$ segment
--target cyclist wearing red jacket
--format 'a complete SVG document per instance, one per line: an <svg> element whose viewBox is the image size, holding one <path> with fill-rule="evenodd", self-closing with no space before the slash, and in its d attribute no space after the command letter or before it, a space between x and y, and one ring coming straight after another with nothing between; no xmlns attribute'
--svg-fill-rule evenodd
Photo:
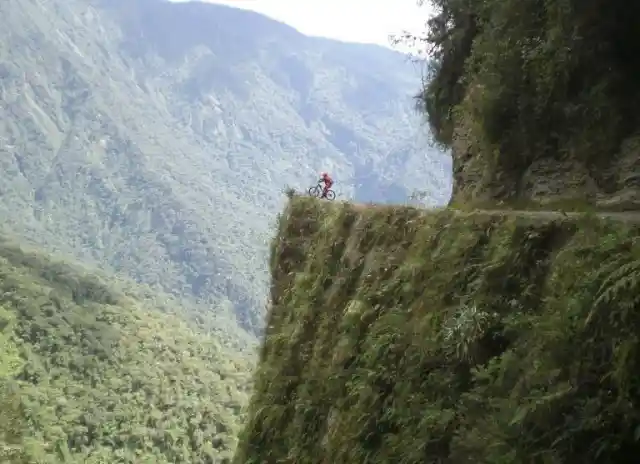
<svg viewBox="0 0 640 464"><path fill-rule="evenodd" d="M326 198L327 196L328 191L331 187L333 185L333 181L331 177L326 173L328 172L322 172L321 175L320 182L324 182L324 187L323 192L321 198Z"/></svg>

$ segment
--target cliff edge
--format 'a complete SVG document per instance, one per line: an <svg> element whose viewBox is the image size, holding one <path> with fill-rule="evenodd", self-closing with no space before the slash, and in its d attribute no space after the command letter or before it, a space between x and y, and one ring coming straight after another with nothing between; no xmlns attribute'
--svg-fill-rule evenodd
<svg viewBox="0 0 640 464"><path fill-rule="evenodd" d="M448 209L429 212L407 207L368 207L293 197L282 216L271 250L272 300L247 423L234 458L235 464L302 463L609 463L631 462L640 450L640 380L638 376L640 259L638 228L631 215L626 221L590 215L464 213Z"/></svg>

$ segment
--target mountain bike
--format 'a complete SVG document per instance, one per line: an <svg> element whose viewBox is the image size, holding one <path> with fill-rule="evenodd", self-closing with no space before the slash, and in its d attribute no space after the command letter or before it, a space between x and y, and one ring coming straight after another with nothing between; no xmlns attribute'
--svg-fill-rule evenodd
<svg viewBox="0 0 640 464"><path fill-rule="evenodd" d="M324 188L320 183L315 186L311 187L308 191L309 195L314 197L321 198ZM325 198L329 200L334 200L336 195L334 191L330 189L329 189Z"/></svg>

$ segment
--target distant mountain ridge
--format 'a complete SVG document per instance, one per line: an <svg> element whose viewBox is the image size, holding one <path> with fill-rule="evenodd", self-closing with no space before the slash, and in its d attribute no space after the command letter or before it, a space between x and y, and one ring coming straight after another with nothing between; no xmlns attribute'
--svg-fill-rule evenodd
<svg viewBox="0 0 640 464"><path fill-rule="evenodd" d="M266 248L286 185L305 190L321 168L335 173L339 198L360 201L405 201L407 194L416 189L430 191L432 204L445 202L451 189L448 158L429 146L429 137L410 101L420 82L402 55L380 47L305 37L292 28L252 12L206 3L170 3L158 0L39 0L5 0L0 7L6 26L0 32L0 212L8 229L50 250L60 251L183 298L187 309L197 302L214 307L216 316L235 319L250 332L260 329L267 285Z"/></svg>

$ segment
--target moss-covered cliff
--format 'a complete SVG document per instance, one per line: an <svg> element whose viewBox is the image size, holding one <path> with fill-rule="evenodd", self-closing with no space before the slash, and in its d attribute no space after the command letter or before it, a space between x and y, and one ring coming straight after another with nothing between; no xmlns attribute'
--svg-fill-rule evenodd
<svg viewBox="0 0 640 464"><path fill-rule="evenodd" d="M454 165L454 202L482 204L497 200L522 204L582 203L607 209L640 209L640 145L640 59L640 3L621 0L486 0L481 2L466 0L432 0L436 13L430 24L428 41L435 53L433 75L421 96L436 138L452 149Z"/></svg>
<svg viewBox="0 0 640 464"><path fill-rule="evenodd" d="M635 462L640 451L639 303L640 275L640 245L637 227L630 221L540 213L523 216L455 212L450 210L426 212L410 208L362 207L294 197L281 218L272 250L272 303L248 421L235 457L235 464L303 463L616 463Z"/></svg>

